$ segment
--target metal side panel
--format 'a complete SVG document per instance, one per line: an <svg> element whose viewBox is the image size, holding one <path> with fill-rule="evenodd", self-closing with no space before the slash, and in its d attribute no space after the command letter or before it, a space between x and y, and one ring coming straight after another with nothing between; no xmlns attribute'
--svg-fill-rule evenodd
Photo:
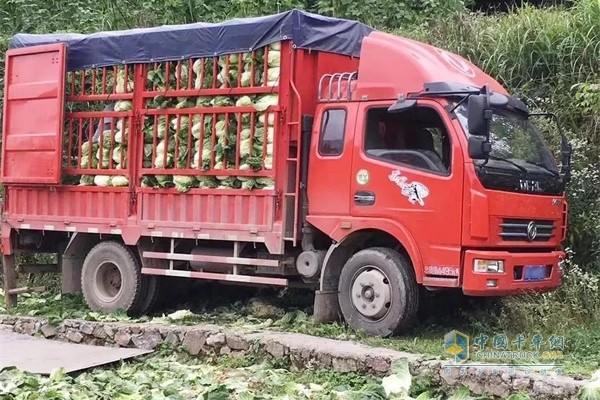
<svg viewBox="0 0 600 400"><path fill-rule="evenodd" d="M189 192L184 194L162 191L142 191L138 197L140 204L140 221L143 226L158 226L166 224L172 227L191 227L196 226L208 230L212 229L219 230L272 232L275 215L275 196L258 190L254 193L250 191L219 189L197 191L193 189Z"/></svg>
<svg viewBox="0 0 600 400"><path fill-rule="evenodd" d="M9 50L6 54L5 92L3 129L2 164L2 183L15 183L55 185L60 183L61 173L62 136L64 113L65 57L65 44L53 44L13 50Z"/></svg>
<svg viewBox="0 0 600 400"><path fill-rule="evenodd" d="M82 187L59 187L55 189L46 187L29 187L7 186L8 201L5 207L6 219L14 223L26 223L31 224L42 221L74 224L79 223L98 223L115 224L127 220L130 195L126 188Z"/></svg>

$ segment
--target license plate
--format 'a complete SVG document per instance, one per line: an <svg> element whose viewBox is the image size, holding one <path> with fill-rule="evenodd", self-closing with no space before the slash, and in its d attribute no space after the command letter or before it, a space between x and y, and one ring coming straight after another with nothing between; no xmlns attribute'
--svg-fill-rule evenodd
<svg viewBox="0 0 600 400"><path fill-rule="evenodd" d="M535 281L542 280L547 278L547 266L543 265L527 265L524 269L523 279L529 281Z"/></svg>

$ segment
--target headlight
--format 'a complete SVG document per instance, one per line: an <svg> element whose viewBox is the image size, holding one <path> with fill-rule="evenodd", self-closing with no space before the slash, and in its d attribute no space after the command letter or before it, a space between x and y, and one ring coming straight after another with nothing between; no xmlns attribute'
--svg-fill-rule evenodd
<svg viewBox="0 0 600 400"><path fill-rule="evenodd" d="M473 267L475 272L484 273L504 273L504 262L501 260L495 260L475 259Z"/></svg>

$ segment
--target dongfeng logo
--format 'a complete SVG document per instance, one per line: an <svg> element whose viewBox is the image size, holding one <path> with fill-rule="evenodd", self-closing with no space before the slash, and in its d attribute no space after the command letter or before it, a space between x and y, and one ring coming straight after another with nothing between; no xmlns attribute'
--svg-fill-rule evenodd
<svg viewBox="0 0 600 400"><path fill-rule="evenodd" d="M534 221L530 221L527 227L527 237L529 241L534 241L537 235L537 226L535 222Z"/></svg>

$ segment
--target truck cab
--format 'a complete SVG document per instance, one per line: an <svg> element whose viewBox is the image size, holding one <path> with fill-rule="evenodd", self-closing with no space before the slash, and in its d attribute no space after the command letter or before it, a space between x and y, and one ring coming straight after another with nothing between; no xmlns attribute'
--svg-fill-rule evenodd
<svg viewBox="0 0 600 400"><path fill-rule="evenodd" d="M567 207L564 190L568 175L570 148L563 137L563 170L559 168L525 104L512 96L494 79L463 58L428 45L374 31L363 40L359 67L355 74L338 75L323 79L311 139L308 185L309 211L307 220L335 241L328 252L320 282L322 295L335 290L344 317L356 327L384 336L410 323L407 315L415 312L410 303L418 302L413 282L429 289L452 288L473 296L496 296L517 294L526 291L546 291L560 286L562 252L560 245L565 236ZM336 267L336 258L345 251L353 254L342 268Z"/></svg>

